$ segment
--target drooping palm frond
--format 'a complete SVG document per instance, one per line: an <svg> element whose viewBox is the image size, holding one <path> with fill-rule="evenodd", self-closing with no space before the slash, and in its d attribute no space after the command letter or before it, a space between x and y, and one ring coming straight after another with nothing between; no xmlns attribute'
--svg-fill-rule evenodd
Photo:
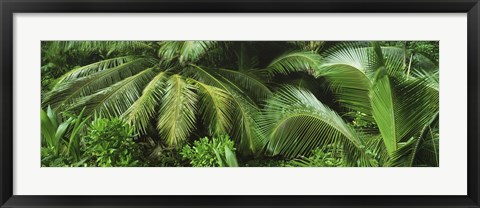
<svg viewBox="0 0 480 208"><path fill-rule="evenodd" d="M126 78L136 74L142 71L152 63L148 59L140 58L113 68L106 69L93 74L66 82L60 83L51 91L47 93L43 101L42 105L51 105L56 109L60 108L63 109L69 108L72 103L74 103L77 98L88 96L102 89L110 86Z"/></svg>
<svg viewBox="0 0 480 208"><path fill-rule="evenodd" d="M202 83L203 82L194 81L199 93L200 99L199 106L199 111L202 115L202 119L205 123L209 130L211 135L220 135L228 133L232 127L233 123L232 121L233 117L234 110L232 105L233 101L232 102L233 97L227 92L219 88Z"/></svg>
<svg viewBox="0 0 480 208"><path fill-rule="evenodd" d="M372 54L372 50L367 48L363 48L359 46L346 44L344 47L339 48L335 48L326 52L323 59L322 64L315 72L315 77L325 77L329 82L337 101L343 106L366 115L364 118L371 121L371 107L368 95L371 85L370 77L376 62Z"/></svg>
<svg viewBox="0 0 480 208"><path fill-rule="evenodd" d="M137 74L127 78L119 82L101 90L94 94L77 99L73 107L78 109L85 107L85 111L90 114L93 113L102 117L118 117L125 113L125 112L141 95L142 90L147 84L156 74L155 70L152 67Z"/></svg>
<svg viewBox="0 0 480 208"><path fill-rule="evenodd" d="M371 77L371 76L379 64L375 54L372 47L368 47L368 46L362 43L354 43L346 42L348 43L341 44L326 51L322 55L322 67L327 67L339 65L346 65L358 70Z"/></svg>
<svg viewBox="0 0 480 208"><path fill-rule="evenodd" d="M279 74L288 74L294 72L306 72L309 74L313 75L316 69L320 66L321 62L321 58L319 54L313 52L296 51L292 52L288 52L274 59L266 68L270 75Z"/></svg>
<svg viewBox="0 0 480 208"><path fill-rule="evenodd" d="M323 66L318 70L316 72L316 76L321 77L325 77L329 81L332 90L336 98L336 101L343 106L356 111L364 113L368 118L371 114L371 110L370 103L368 95L371 84L370 80L365 73L360 70L349 65L337 64L339 65L327 65Z"/></svg>
<svg viewBox="0 0 480 208"><path fill-rule="evenodd" d="M72 70L66 73L59 78L58 79L58 83L66 82L90 75L97 72L116 67L133 60L136 59L132 56L121 56L123 57L118 57L104 60L94 63L81 67Z"/></svg>
<svg viewBox="0 0 480 208"><path fill-rule="evenodd" d="M390 47L380 47L377 42L372 42L371 46L358 43L349 43L343 44L328 51L323 54L324 58L322 65L316 72L316 76L325 77L331 84L338 102L343 106L366 115L362 118L368 121L373 121L369 93L375 73L381 67L385 68L387 73L393 76L404 73L405 67L403 63L403 53L400 48Z"/></svg>
<svg viewBox="0 0 480 208"><path fill-rule="evenodd" d="M236 141L238 145L238 149L243 155L258 154L262 151L266 143L265 137L261 134L260 129L257 118L260 112L257 106L244 96L233 91L232 90L232 95L235 101L236 109L234 118L235 124L236 124L232 130L232 136Z"/></svg>
<svg viewBox="0 0 480 208"><path fill-rule="evenodd" d="M180 63L189 62L194 62L198 60L210 49L214 47L218 43L215 41L167 41L161 43L161 47L159 48L158 55L163 58L170 60L177 57Z"/></svg>
<svg viewBox="0 0 480 208"><path fill-rule="evenodd" d="M280 154L290 158L300 156L308 156L312 150L318 147L322 148L330 144L342 145L345 153L350 155L346 157L350 159L352 164L356 164L360 159L369 161L365 158L364 149L364 143L355 131L350 127L333 111L324 105L312 94L308 91L288 86L273 94L275 95L267 101L264 113L261 117L260 122L262 131L266 136L268 143L267 147L271 154L276 155Z"/></svg>
<svg viewBox="0 0 480 208"><path fill-rule="evenodd" d="M181 76L176 74L171 76L166 83L165 93L164 94L161 101L161 105L158 117L157 128L162 139L169 147L177 147L183 144L184 142L193 130L195 126L195 116L197 112L197 96L194 91L196 87L193 85L186 82Z"/></svg>
<svg viewBox="0 0 480 208"><path fill-rule="evenodd" d="M235 82L231 81L218 73L218 71L194 65L191 65L191 67L187 68L184 74L204 83L221 89L228 93L233 98L232 100L233 108L235 109L233 121L236 125L233 126L232 133L232 137L237 144L240 151L245 154L255 154L259 152L264 145L264 140L258 132L257 122L255 120L255 116L258 114L259 110L251 98Z"/></svg>
<svg viewBox="0 0 480 208"><path fill-rule="evenodd" d="M156 114L156 110L159 105L161 98L164 93L165 82L164 81L168 76L166 72L160 72L147 84L143 90L142 95L126 110L122 116L129 124L133 126L136 131L143 134L147 132L147 129L150 124L151 120Z"/></svg>

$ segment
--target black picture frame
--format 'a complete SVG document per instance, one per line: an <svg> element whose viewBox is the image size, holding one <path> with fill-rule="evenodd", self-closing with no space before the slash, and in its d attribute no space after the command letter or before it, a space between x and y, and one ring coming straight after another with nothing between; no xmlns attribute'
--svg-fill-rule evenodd
<svg viewBox="0 0 480 208"><path fill-rule="evenodd" d="M480 5L478 0L335 0L214 0L83 0L0 0L1 19L0 84L0 121L0 207L373 207L480 207L479 198L479 155L480 147L478 142L480 129L478 125L479 111L479 66L480 54L479 35ZM370 195L360 196L217 196L61 196L35 196L13 195L13 124L14 118L12 113L15 106L13 102L14 91L13 86L13 14L18 13L146 13L227 12L250 13L262 12L271 13L289 12L302 13L311 12L346 13L415 13L419 12L432 13L468 13L468 144L468 196L374 196Z"/></svg>

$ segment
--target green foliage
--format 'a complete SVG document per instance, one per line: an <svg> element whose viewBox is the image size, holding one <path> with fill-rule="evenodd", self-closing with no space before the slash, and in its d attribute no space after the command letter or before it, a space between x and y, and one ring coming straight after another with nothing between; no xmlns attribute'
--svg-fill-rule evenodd
<svg viewBox="0 0 480 208"><path fill-rule="evenodd" d="M49 105L46 113L42 108L40 111L41 124L42 142L46 146L49 151L53 151L53 155L57 156L65 151L70 156L74 158L74 161L80 161L80 134L89 118L83 116L83 112L82 110L78 116L69 113L65 113L66 117L67 118L63 118L52 110Z"/></svg>
<svg viewBox="0 0 480 208"><path fill-rule="evenodd" d="M321 148L317 148L313 150L311 156L307 157L303 157L289 161L286 165L288 167L340 167L344 166L344 163L340 149L333 149L331 148L326 151Z"/></svg>
<svg viewBox="0 0 480 208"><path fill-rule="evenodd" d="M42 46L42 166L183 166L188 165L204 167L238 166L237 156L247 166L317 166L322 167L341 166L439 166L439 132L438 128L439 98L439 45L437 41L382 41L360 42L311 41L105 41L43 41ZM85 127L90 115L104 118L93 121L87 133ZM199 135L214 138L196 140ZM193 140L193 147L184 145ZM189 161L181 162L180 156ZM133 141L133 135L139 139Z"/></svg>
<svg viewBox="0 0 480 208"><path fill-rule="evenodd" d="M195 141L192 146L187 145L182 149L180 153L183 157L185 159L189 160L191 165L194 167L239 167L238 162L236 158L234 144L229 138L228 136L220 136L210 139L205 137Z"/></svg>
<svg viewBox="0 0 480 208"><path fill-rule="evenodd" d="M42 144L42 166L68 166L69 164L82 162L80 146L81 133L85 128L85 124L90 117L83 117L83 111L78 115L76 115L65 113L65 118L57 114L48 106L46 113L42 108L41 111L41 122Z"/></svg>
<svg viewBox="0 0 480 208"><path fill-rule="evenodd" d="M41 150L42 159L41 160L41 166L44 167L67 167L72 163L71 159L67 156L65 156L57 154L56 148L52 147L42 147Z"/></svg>
<svg viewBox="0 0 480 208"><path fill-rule="evenodd" d="M140 153L138 147L133 140L133 128L121 119L115 118L110 119L98 118L93 121L89 127L88 132L84 140L85 144L84 149L84 156L88 158L88 166L113 167L122 167L141 166L139 159Z"/></svg>
<svg viewBox="0 0 480 208"><path fill-rule="evenodd" d="M56 114L49 106L46 112L41 108L41 123L42 143L46 144L47 147L54 150L54 154L57 155L60 153L61 144L67 130L73 119L71 117L67 120L62 122L61 117Z"/></svg>
<svg viewBox="0 0 480 208"><path fill-rule="evenodd" d="M344 152L354 166L359 162L364 166L369 166L369 160L367 155L365 155L364 142L354 129L349 126L333 111L321 103L316 97L306 90L293 87L286 87L278 92L275 96L268 100L265 110L260 122L262 126L263 133L268 140L267 149L274 155L280 154L290 158L297 157L303 155L309 155L313 149L319 146L326 146L332 144L342 144L344 148Z"/></svg>

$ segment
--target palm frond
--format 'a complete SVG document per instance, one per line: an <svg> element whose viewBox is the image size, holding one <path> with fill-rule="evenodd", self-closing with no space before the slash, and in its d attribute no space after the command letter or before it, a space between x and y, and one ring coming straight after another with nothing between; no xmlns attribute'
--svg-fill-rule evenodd
<svg viewBox="0 0 480 208"><path fill-rule="evenodd" d="M341 44L326 51L322 55L322 67L330 67L340 65L345 65L358 70L370 77L376 69L378 65L378 61L374 52L372 48L360 43L350 43L346 42L348 43Z"/></svg>
<svg viewBox="0 0 480 208"><path fill-rule="evenodd" d="M419 79L427 80L426 81L427 85L437 91L439 90L439 73L438 71L434 72L430 72L423 70L417 70L412 72L413 76Z"/></svg>
<svg viewBox="0 0 480 208"><path fill-rule="evenodd" d="M416 79L400 80L394 79L395 88L394 88L396 99L396 111L398 123L397 127L400 138L403 142L414 136L419 134L425 126L429 125L439 112L439 91L430 87L430 83L428 79Z"/></svg>
<svg viewBox="0 0 480 208"><path fill-rule="evenodd" d="M236 141L238 146L238 150L244 155L255 154L259 154L263 149L266 143L265 137L261 134L260 129L257 118L260 112L257 106L244 96L234 91L230 91L234 99L235 103L236 110L234 118L235 125L231 132L232 136Z"/></svg>
<svg viewBox="0 0 480 208"><path fill-rule="evenodd" d="M370 101L368 96L369 90L371 86L371 82L367 75L359 69L347 64L338 64L334 65L327 65L323 66L318 70L316 71L316 75L320 77L325 77L329 83L336 99L341 105L348 108L365 114L367 118L371 116L371 108Z"/></svg>
<svg viewBox="0 0 480 208"><path fill-rule="evenodd" d="M439 132L438 125L433 127L429 126L426 130L423 138L420 142L417 149L416 154L412 157L413 161L411 161L412 166L420 166L435 167L439 167Z"/></svg>
<svg viewBox="0 0 480 208"><path fill-rule="evenodd" d="M118 117L124 113L141 95L142 90L147 84L156 74L155 70L152 67L137 74L127 78L96 93L76 100L76 104L74 104L72 108L77 108L79 109L85 107L85 111L90 114L94 113L102 117Z"/></svg>
<svg viewBox="0 0 480 208"><path fill-rule="evenodd" d="M325 53L322 65L316 70L315 75L317 77L325 77L331 86L332 90L337 101L343 106L366 115L364 118L371 121L371 107L368 94L371 87L371 82L370 77L373 69L373 65L376 65L371 49L363 48L357 45L346 44L342 44L343 47L331 49Z"/></svg>
<svg viewBox="0 0 480 208"><path fill-rule="evenodd" d="M135 58L131 56L121 56L123 57L118 57L110 59L103 60L98 62L74 69L66 73L59 78L58 79L58 83L61 83L70 81L83 77L90 75L97 72L116 67L133 60Z"/></svg>
<svg viewBox="0 0 480 208"><path fill-rule="evenodd" d="M379 77L372 88L371 97L373 115L381 133L388 152L391 154L398 148L397 143L409 141L413 136L418 135L422 128L429 124L438 112L439 108L439 98L438 91L430 87L427 80L423 79L414 79L400 80L392 78L385 74L383 77Z"/></svg>
<svg viewBox="0 0 480 208"><path fill-rule="evenodd" d="M228 133L232 127L232 122L234 110L232 105L233 101L233 97L227 92L225 90L196 81L193 81L198 90L200 98L199 107L199 111L202 115L202 119L208 127L211 135L222 135Z"/></svg>
<svg viewBox="0 0 480 208"><path fill-rule="evenodd" d="M266 68L271 75L278 74L288 74L294 72L306 72L309 74L313 75L316 69L320 66L321 62L321 58L319 54L313 52L296 51L292 52L286 53L278 57L271 62Z"/></svg>
<svg viewBox="0 0 480 208"><path fill-rule="evenodd" d="M140 58L123 64L116 67L103 70L93 74L70 81L61 83L52 90L46 94L42 104L45 106L50 105L57 109L59 108L64 109L68 108L78 98L88 96L102 89L112 85L143 70L152 63L148 60L150 59Z"/></svg>
<svg viewBox="0 0 480 208"><path fill-rule="evenodd" d="M253 153L255 154L262 150L265 141L258 132L258 126L255 117L260 112L258 108L250 97L244 92L240 86L219 74L218 72L210 69L194 65L192 65L185 74L187 74L194 79L204 83L221 89L228 93L232 98L232 102L234 110L235 108L234 117L232 120L235 124L231 130L232 136L238 146L238 148L242 153L247 154Z"/></svg>
<svg viewBox="0 0 480 208"><path fill-rule="evenodd" d="M160 72L149 82L143 90L142 95L126 110L122 116L129 124L133 126L136 131L140 133L146 133L147 129L150 124L151 120L156 114L156 110L159 105L161 98L164 93L165 84L164 81L167 77L167 72Z"/></svg>
<svg viewBox="0 0 480 208"><path fill-rule="evenodd" d="M384 75L377 80L372 87L371 93L370 95L372 107L372 113L378 127L383 138L383 141L389 154L393 153L397 148L397 142L401 140L398 138L398 134L395 127L397 126L395 117L394 100L390 79L387 75Z"/></svg>
<svg viewBox="0 0 480 208"><path fill-rule="evenodd" d="M165 59L170 60L177 57L180 63L190 62L194 62L198 60L210 49L214 47L218 43L215 41L169 41L167 42L162 42L158 54L161 57Z"/></svg>
<svg viewBox="0 0 480 208"><path fill-rule="evenodd" d="M390 158L389 166L403 166L408 167L417 166L421 166L438 167L438 131L432 130L433 129L437 130L439 117L437 112L437 115L431 119L431 123L423 127L423 128L419 135L411 138L409 141L400 143L403 145L399 149L394 152Z"/></svg>
<svg viewBox="0 0 480 208"><path fill-rule="evenodd" d="M173 147L177 147L183 144L184 142L193 130L195 126L195 117L197 110L197 96L194 91L195 90L195 86L186 82L180 75L171 75L167 82L165 92L162 98L158 119L157 128L161 137L168 146Z"/></svg>
<svg viewBox="0 0 480 208"><path fill-rule="evenodd" d="M407 67L404 62L403 59L404 53L402 49L401 48L391 47L381 47L381 50L385 61L384 64L387 70L387 73L391 76L393 76L399 73L402 74L406 74L407 72Z"/></svg>
<svg viewBox="0 0 480 208"><path fill-rule="evenodd" d="M274 155L283 155L290 158L301 156L307 156L317 147L324 148L330 144L334 144L343 146L345 154L351 154L346 158L349 158L351 163L355 164L360 161L368 161L364 152L365 145L357 133L342 120L341 117L320 102L314 95L308 91L288 86L275 93L272 98L268 100L260 123L262 131L268 140L267 149Z"/></svg>

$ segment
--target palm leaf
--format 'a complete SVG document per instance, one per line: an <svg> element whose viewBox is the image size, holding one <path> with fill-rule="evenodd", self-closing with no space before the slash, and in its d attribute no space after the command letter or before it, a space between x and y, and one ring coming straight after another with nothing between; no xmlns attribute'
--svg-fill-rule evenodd
<svg viewBox="0 0 480 208"><path fill-rule="evenodd" d="M208 50L214 47L217 43L214 41L168 41L160 43L162 44L158 52L159 56L165 59L170 60L177 57L180 63L190 62L194 62L201 58Z"/></svg>
<svg viewBox="0 0 480 208"><path fill-rule="evenodd" d="M381 133L388 152L391 154L397 150L397 143L409 141L413 136L418 135L425 126L428 125L438 112L438 104L439 100L438 91L428 86L428 81L420 79L399 80L391 78L386 74L378 79L372 88L371 101L372 103L373 115Z"/></svg>
<svg viewBox="0 0 480 208"><path fill-rule="evenodd" d="M305 90L287 86L276 93L272 98L268 100L260 123L262 131L266 136L268 140L267 149L274 155L283 155L290 158L301 156L307 156L317 147L325 148L330 144L335 144L342 145L347 156L352 164L357 164L358 161L367 161L364 165L368 163L368 159L364 153L364 146L363 142L356 132L350 127L334 112L317 100L315 96L309 92Z"/></svg>
<svg viewBox="0 0 480 208"><path fill-rule="evenodd" d="M321 62L321 56L313 52L295 51L293 52L286 53L278 57L271 62L266 68L271 75L278 74L288 74L294 72L306 72L309 74L313 75L316 69L320 66Z"/></svg>
<svg viewBox="0 0 480 208"><path fill-rule="evenodd" d="M322 65L316 70L315 75L317 77L325 77L329 83L338 103L349 109L363 113L365 116L362 118L368 121L372 121L371 114L371 108L369 96L369 91L371 87L371 78L374 68L378 61L376 60L372 49L364 47L362 44L345 43L326 51L323 55Z"/></svg>
<svg viewBox="0 0 480 208"><path fill-rule="evenodd" d="M194 65L190 68L186 68L189 70L184 73L199 81L221 89L228 93L232 97L233 105L235 110L233 119L232 120L235 124L231 130L232 138L234 138L238 146L239 151L244 154L259 153L262 149L265 143L258 131L258 126L255 117L260 112L258 108L250 97L246 95L240 86L237 85L233 82L217 73L217 71Z"/></svg>
<svg viewBox="0 0 480 208"><path fill-rule="evenodd" d="M195 115L197 111L197 96L194 91L196 87L188 83L179 75L172 75L168 80L166 84L165 94L163 96L159 113L157 128L159 131L161 137L168 146L173 147L177 147L183 144L195 127Z"/></svg>
<svg viewBox="0 0 480 208"><path fill-rule="evenodd" d="M94 113L103 117L117 117L123 114L141 95L142 90L147 84L156 74L155 70L152 67L137 74L127 78L90 96L83 97L77 100L75 105L72 108L73 110L85 107L85 111L89 114Z"/></svg>
<svg viewBox="0 0 480 208"><path fill-rule="evenodd" d="M65 109L69 107L78 98L87 96L95 93L102 89L110 86L124 79L144 70L146 65L147 67L151 63L148 59L140 58L113 68L110 68L93 74L88 76L79 78L71 81L62 83L55 87L51 92L47 93L43 101L43 106L52 105L56 109L60 108Z"/></svg>
<svg viewBox="0 0 480 208"><path fill-rule="evenodd" d="M234 118L235 125L231 132L232 136L236 141L238 146L238 150L244 155L256 154L260 154L264 147L266 142L262 134L260 133L257 118L260 112L257 106L243 96L233 91L231 93L234 99L235 103L236 110Z"/></svg>
<svg viewBox="0 0 480 208"><path fill-rule="evenodd" d="M372 109L373 116L380 131L385 145L387 150L390 154L394 152L397 148L397 142L399 141L397 129L395 127L397 126L395 117L394 108L394 100L393 93L391 87L390 79L386 74L384 76L378 79L373 86L370 95L371 99Z"/></svg>
<svg viewBox="0 0 480 208"><path fill-rule="evenodd" d="M134 60L134 57L130 56L121 56L123 57L118 57L104 60L94 63L81 67L72 70L66 73L59 78L58 79L58 83L61 83L70 81L93 74L94 73L119 66L130 61Z"/></svg>
<svg viewBox="0 0 480 208"><path fill-rule="evenodd" d="M165 85L164 81L167 77L167 72L160 72L149 82L143 90L142 95L126 110L122 116L128 123L134 127L135 131L142 133L146 133L147 129L150 124L151 120L154 116L156 114L156 110L159 105L161 98L164 93L164 89Z"/></svg>
<svg viewBox="0 0 480 208"><path fill-rule="evenodd" d="M200 98L200 102L199 112L201 113L203 121L207 125L211 135L221 135L229 132L232 127L232 123L233 115L234 110L232 105L233 101L233 97L226 91L216 87L204 84L203 82L194 81L199 93Z"/></svg>

